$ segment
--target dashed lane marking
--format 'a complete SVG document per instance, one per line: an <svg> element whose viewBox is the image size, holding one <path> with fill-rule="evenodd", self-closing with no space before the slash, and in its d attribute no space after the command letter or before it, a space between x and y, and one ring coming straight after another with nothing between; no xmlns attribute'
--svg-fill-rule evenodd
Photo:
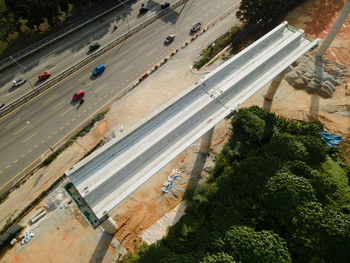
<svg viewBox="0 0 350 263"><path fill-rule="evenodd" d="M95 89L95 92L100 90L106 86L104 83L101 87Z"/></svg>
<svg viewBox="0 0 350 263"><path fill-rule="evenodd" d="M18 121L20 118L17 118L17 119L13 121L7 125L6 124L5 129L9 127Z"/></svg>
<svg viewBox="0 0 350 263"><path fill-rule="evenodd" d="M121 60L116 64L114 65L114 69L115 69L121 64L124 62L125 62L125 60Z"/></svg>
<svg viewBox="0 0 350 263"><path fill-rule="evenodd" d="M60 117L62 117L67 113L73 109L73 107L70 108L64 112L60 114Z"/></svg>
<svg viewBox="0 0 350 263"><path fill-rule="evenodd" d="M57 96L58 94L57 93L55 94L49 98L44 101L44 103L47 103L48 102Z"/></svg>
<svg viewBox="0 0 350 263"><path fill-rule="evenodd" d="M33 134L26 139L21 142L24 143L31 139L31 138L37 134L37 132L34 132Z"/></svg>
<svg viewBox="0 0 350 263"><path fill-rule="evenodd" d="M64 100L62 101L61 102L57 104L53 107L50 109L54 110L59 106L63 104L65 101Z"/></svg>
<svg viewBox="0 0 350 263"><path fill-rule="evenodd" d="M132 69L132 65L130 65L130 66L123 70L122 72L125 73L131 69Z"/></svg>
<svg viewBox="0 0 350 263"><path fill-rule="evenodd" d="M16 135L29 126L30 125L25 125L24 127L17 131L13 134L15 136Z"/></svg>

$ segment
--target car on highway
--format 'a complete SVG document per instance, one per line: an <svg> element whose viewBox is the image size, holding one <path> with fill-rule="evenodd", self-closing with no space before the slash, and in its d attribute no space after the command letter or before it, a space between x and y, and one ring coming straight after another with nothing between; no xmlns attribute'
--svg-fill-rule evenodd
<svg viewBox="0 0 350 263"><path fill-rule="evenodd" d="M21 77L17 79L12 81L14 86L16 87L21 85L25 83L27 81L23 78Z"/></svg>
<svg viewBox="0 0 350 263"><path fill-rule="evenodd" d="M50 77L50 72L43 72L38 75L39 80L44 80Z"/></svg>
<svg viewBox="0 0 350 263"><path fill-rule="evenodd" d="M173 34L168 36L167 36L164 42L165 44L169 44L175 39L175 35Z"/></svg>
<svg viewBox="0 0 350 263"><path fill-rule="evenodd" d="M89 51L91 52L97 50L100 46L100 44L96 42L96 43L91 44L89 47Z"/></svg>
<svg viewBox="0 0 350 263"><path fill-rule="evenodd" d="M73 96L73 101L77 101L83 98L85 94L82 90L80 90L76 92Z"/></svg>
<svg viewBox="0 0 350 263"><path fill-rule="evenodd" d="M194 33L198 31L201 27L201 23L199 21L198 23L194 24L191 29L191 33Z"/></svg>
<svg viewBox="0 0 350 263"><path fill-rule="evenodd" d="M161 8L164 9L168 8L170 5L168 2L162 2L161 4Z"/></svg>
<svg viewBox="0 0 350 263"><path fill-rule="evenodd" d="M139 10L139 14L143 14L147 12L148 12L149 8L144 5L146 4L142 3L141 8Z"/></svg>
<svg viewBox="0 0 350 263"><path fill-rule="evenodd" d="M105 70L105 66L102 64L98 66L92 71L93 76L94 75L95 76L101 73Z"/></svg>

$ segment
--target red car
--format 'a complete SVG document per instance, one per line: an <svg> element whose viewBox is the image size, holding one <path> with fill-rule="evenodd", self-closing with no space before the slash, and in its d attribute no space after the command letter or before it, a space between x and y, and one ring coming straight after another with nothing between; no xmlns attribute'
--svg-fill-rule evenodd
<svg viewBox="0 0 350 263"><path fill-rule="evenodd" d="M79 100L83 98L85 94L81 89L80 91L76 92L73 96L73 101L75 101Z"/></svg>
<svg viewBox="0 0 350 263"><path fill-rule="evenodd" d="M50 72L43 72L38 75L39 80L43 80L49 78L50 76Z"/></svg>

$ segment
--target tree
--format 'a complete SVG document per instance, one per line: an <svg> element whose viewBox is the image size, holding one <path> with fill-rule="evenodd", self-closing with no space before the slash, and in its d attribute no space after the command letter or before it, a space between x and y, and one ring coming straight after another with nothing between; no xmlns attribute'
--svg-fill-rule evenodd
<svg viewBox="0 0 350 263"><path fill-rule="evenodd" d="M350 262L350 215L346 215L340 212L332 210L326 210L323 220L321 233L322 235L321 241L322 251L323 256L327 262L341 263L344 262Z"/></svg>
<svg viewBox="0 0 350 263"><path fill-rule="evenodd" d="M285 134L278 134L273 136L270 142L263 147L267 155L273 155L279 157L283 161L289 161L304 160L308 157L308 153L305 147L298 137L289 134L283 133Z"/></svg>
<svg viewBox="0 0 350 263"><path fill-rule="evenodd" d="M265 187L265 191L263 197L265 204L266 213L265 220L272 229L277 229L279 234L280 229L288 228L291 224L291 221L297 207L307 202L312 202L316 200L313 187L306 178L296 176L290 173L282 173L270 178Z"/></svg>
<svg viewBox="0 0 350 263"><path fill-rule="evenodd" d="M11 34L19 30L20 25L17 21L12 13L5 10L0 12L0 40L8 43L9 44L10 43L8 39L10 34Z"/></svg>
<svg viewBox="0 0 350 263"><path fill-rule="evenodd" d="M198 262L201 263L236 263L236 261L234 261L233 257L228 254L223 252L218 252L220 253L210 254L208 255L200 261Z"/></svg>
<svg viewBox="0 0 350 263"><path fill-rule="evenodd" d="M275 19L279 17L286 12L287 4L287 0L253 0L255 1L247 0L242 0L239 8L235 16L244 23L249 24L255 23L259 20L262 19L267 22L271 19Z"/></svg>
<svg viewBox="0 0 350 263"><path fill-rule="evenodd" d="M270 231L255 231L251 228L246 226L232 226L226 233L223 239L224 244L223 247L223 251L233 257L237 262L256 263L260 263L267 262L271 263L276 262L276 263L291 262L291 258L285 241L276 234Z"/></svg>
<svg viewBox="0 0 350 263"><path fill-rule="evenodd" d="M265 132L265 121L247 109L243 109L238 111L232 121L232 127L235 135L229 139L227 151L229 160L233 158L243 158L249 151L257 149L261 144L264 138Z"/></svg>

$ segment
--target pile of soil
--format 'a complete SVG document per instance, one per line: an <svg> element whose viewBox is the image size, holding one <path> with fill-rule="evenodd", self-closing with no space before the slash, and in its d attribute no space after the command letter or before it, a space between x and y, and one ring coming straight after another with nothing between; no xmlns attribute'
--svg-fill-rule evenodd
<svg viewBox="0 0 350 263"><path fill-rule="evenodd" d="M334 61L310 55L304 55L299 61L298 65L292 69L292 71L286 74L285 79L290 85L297 89L302 89L306 90L309 94L317 94L325 98L329 98L333 95L336 90L336 87L343 82L342 78L349 75L349 72L346 67Z"/></svg>

